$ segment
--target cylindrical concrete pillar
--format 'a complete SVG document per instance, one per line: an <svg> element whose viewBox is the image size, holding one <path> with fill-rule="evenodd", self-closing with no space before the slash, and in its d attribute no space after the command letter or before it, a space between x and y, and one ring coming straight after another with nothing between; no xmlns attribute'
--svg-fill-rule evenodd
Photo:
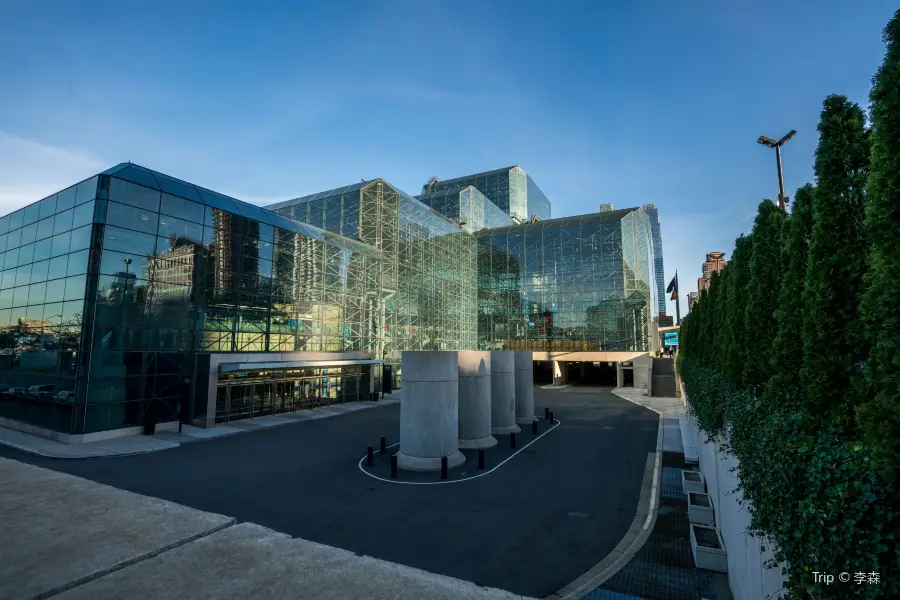
<svg viewBox="0 0 900 600"><path fill-rule="evenodd" d="M515 423L521 425L527 425L538 420L534 415L533 356L532 351L514 351L515 382Z"/></svg>
<svg viewBox="0 0 900 600"><path fill-rule="evenodd" d="M514 353L510 351L491 351L491 434L505 434L522 431L515 423L515 390Z"/></svg>
<svg viewBox="0 0 900 600"><path fill-rule="evenodd" d="M497 440L491 435L491 353L487 351L458 351L459 419L459 449L480 449L492 447L497 444Z"/></svg>
<svg viewBox="0 0 900 600"><path fill-rule="evenodd" d="M412 471L441 470L441 457L447 457L449 468L459 467L466 461L458 446L458 372L456 352L426 351L403 351L402 356L403 383L402 387L400 425L400 450L397 455L399 468Z"/></svg>

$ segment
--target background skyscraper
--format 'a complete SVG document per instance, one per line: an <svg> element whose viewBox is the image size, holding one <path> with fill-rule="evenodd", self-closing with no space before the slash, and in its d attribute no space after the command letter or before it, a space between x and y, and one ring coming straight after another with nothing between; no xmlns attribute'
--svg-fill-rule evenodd
<svg viewBox="0 0 900 600"><path fill-rule="evenodd" d="M664 263L660 224L657 207L653 204L646 204L641 208L650 218L654 259L655 279L657 289L658 315L665 315L667 311L666 304Z"/></svg>

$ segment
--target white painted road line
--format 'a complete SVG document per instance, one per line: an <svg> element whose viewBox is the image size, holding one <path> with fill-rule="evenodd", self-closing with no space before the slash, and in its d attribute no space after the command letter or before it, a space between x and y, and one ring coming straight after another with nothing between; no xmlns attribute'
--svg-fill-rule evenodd
<svg viewBox="0 0 900 600"><path fill-rule="evenodd" d="M554 425L548 429L491 469L473 476L464 479L452 480L444 480L428 482L422 482L404 481L397 479L383 478L368 472L363 466L363 462L368 456L363 456L358 463L359 469L368 476L383 482L398 484L415 485L432 485L460 483L472 480L489 474L495 471L545 435L559 427L561 423L558 419L554 419ZM399 446L399 442L387 447L388 448Z"/></svg>

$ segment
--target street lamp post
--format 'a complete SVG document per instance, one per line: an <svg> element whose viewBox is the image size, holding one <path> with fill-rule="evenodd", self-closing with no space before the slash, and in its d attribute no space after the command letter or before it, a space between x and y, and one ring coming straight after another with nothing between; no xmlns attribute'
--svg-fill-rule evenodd
<svg viewBox="0 0 900 600"><path fill-rule="evenodd" d="M781 210L786 212L786 199L784 193L784 189L783 172L780 148L796 134L796 130L792 130L778 141L761 135L757 140L759 144L776 149L777 168L779 183L779 190L778 205Z"/></svg>

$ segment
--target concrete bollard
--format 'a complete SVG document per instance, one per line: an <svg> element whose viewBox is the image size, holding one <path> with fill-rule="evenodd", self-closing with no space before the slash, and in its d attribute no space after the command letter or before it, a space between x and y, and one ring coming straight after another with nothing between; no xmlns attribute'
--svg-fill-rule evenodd
<svg viewBox="0 0 900 600"><path fill-rule="evenodd" d="M521 431L515 420L516 403L515 398L515 384L514 353L510 351L491 351L491 433L495 435L512 433Z"/></svg>
<svg viewBox="0 0 900 600"><path fill-rule="evenodd" d="M515 403L515 422L519 425L526 425L536 420L534 413L533 357L533 353L529 351L514 351Z"/></svg>
<svg viewBox="0 0 900 600"><path fill-rule="evenodd" d="M400 469L415 471L434 471L440 469L442 456L447 458L449 468L455 468L465 463L466 458L459 450L458 359L456 351L403 351L402 356L403 380L400 421L400 451L398 455L398 464Z"/></svg>
<svg viewBox="0 0 900 600"><path fill-rule="evenodd" d="M538 432L538 423L537 421L533 421L532 424L532 431L533 435L536 435Z"/></svg>
<svg viewBox="0 0 900 600"><path fill-rule="evenodd" d="M549 421L551 426L553 426L554 422L554 414L551 410L549 413Z"/></svg>
<svg viewBox="0 0 900 600"><path fill-rule="evenodd" d="M380 441L380 451L382 454L387 452L386 438L385 436L381 436Z"/></svg>
<svg viewBox="0 0 900 600"><path fill-rule="evenodd" d="M545 407L545 419L549 420L550 418L550 409L547 407Z"/></svg>
<svg viewBox="0 0 900 600"><path fill-rule="evenodd" d="M498 442L491 434L491 353L487 351L458 351L459 426L458 443L460 449L474 449L494 447Z"/></svg>

